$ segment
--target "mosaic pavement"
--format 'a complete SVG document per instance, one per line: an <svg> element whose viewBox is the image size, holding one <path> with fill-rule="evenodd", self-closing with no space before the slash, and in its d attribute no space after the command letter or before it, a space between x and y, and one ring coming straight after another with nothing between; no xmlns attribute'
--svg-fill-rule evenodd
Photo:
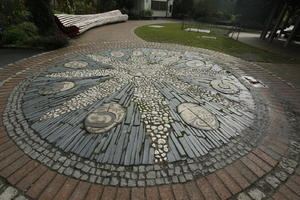
<svg viewBox="0 0 300 200"><path fill-rule="evenodd" d="M239 75L232 71L229 65L202 53L190 51L147 48L126 48L122 49L109 49L74 57L49 66L18 85L11 95L4 117L6 128L11 136L19 146L33 158L38 160L57 172L83 180L104 185L137 186L147 186L171 183L185 182L210 173L231 163L252 150L265 129L268 119L268 109L258 94Z"/></svg>

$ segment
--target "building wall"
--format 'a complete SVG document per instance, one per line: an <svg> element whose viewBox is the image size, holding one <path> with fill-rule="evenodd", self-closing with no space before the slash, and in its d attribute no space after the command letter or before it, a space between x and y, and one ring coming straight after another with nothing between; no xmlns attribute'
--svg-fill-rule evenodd
<svg viewBox="0 0 300 200"><path fill-rule="evenodd" d="M156 10L152 8L151 9L151 4L153 0L142 0L144 3L144 10L152 10L153 14L152 16L155 17L170 17L172 16L173 4L174 0L156 0L154 1L167 2L168 4L167 6L168 10ZM171 5L171 9L170 11L170 7Z"/></svg>

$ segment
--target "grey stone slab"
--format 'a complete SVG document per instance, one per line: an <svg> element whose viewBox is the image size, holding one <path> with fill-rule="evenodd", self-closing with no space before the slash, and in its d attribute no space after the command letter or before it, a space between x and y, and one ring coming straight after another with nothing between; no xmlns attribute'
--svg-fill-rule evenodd
<svg viewBox="0 0 300 200"><path fill-rule="evenodd" d="M175 145L172 139L169 139L170 152L169 150L168 155L168 159L170 162L178 160L181 160L181 157L176 147L175 146ZM182 150L183 152L183 149Z"/></svg>
<svg viewBox="0 0 300 200"><path fill-rule="evenodd" d="M82 140L75 145L72 150L74 153L79 154L85 147L93 138L93 136L91 135L87 135L86 137L82 138Z"/></svg>
<svg viewBox="0 0 300 200"><path fill-rule="evenodd" d="M149 153L150 147L150 143L148 139L145 139L143 149L143 153L142 162L143 164L147 164L149 160Z"/></svg>
<svg viewBox="0 0 300 200"><path fill-rule="evenodd" d="M127 110L125 122L125 124L130 124L132 120L132 119L134 116L134 107L135 107L133 102L131 102Z"/></svg>
<svg viewBox="0 0 300 200"><path fill-rule="evenodd" d="M88 158L93 154L96 146L100 143L101 137L102 136L97 136L94 138L95 139L91 141L91 145L90 143L87 148L86 147L84 152L81 152L81 155Z"/></svg>
<svg viewBox="0 0 300 200"><path fill-rule="evenodd" d="M138 147L139 141L138 142L139 134L140 134L139 131L139 127L133 126L135 127L132 127L131 135L132 134L134 134L134 138L132 138L133 140L131 152L130 161L131 164L135 164L136 159L140 160L139 159L139 155L138 156L137 154L139 154L139 150L137 147ZM137 156L136 158L136 154Z"/></svg>
<svg viewBox="0 0 300 200"><path fill-rule="evenodd" d="M114 134L114 136L111 141L109 148L111 148L110 152L112 152L109 155L109 160L108 158L109 163L113 163L113 159L116 151L117 151L118 146L117 145L117 141L119 140L117 140L120 136L121 133L122 135L121 127L122 129L123 124L119 124L114 132L110 134Z"/></svg>
<svg viewBox="0 0 300 200"><path fill-rule="evenodd" d="M131 164L132 158L132 153L137 132L136 131L132 131L136 129L135 127L131 127L133 128L128 132L130 133L129 142L126 149L126 153L125 157L124 164L127 165Z"/></svg>
<svg viewBox="0 0 300 200"><path fill-rule="evenodd" d="M62 127L50 135L46 138L50 143L52 143L63 137L64 135L65 134L69 132L74 132L74 127L67 124L64 124Z"/></svg>
<svg viewBox="0 0 300 200"><path fill-rule="evenodd" d="M143 145L145 135L144 130L144 126L142 123L141 126L139 126L137 135L136 146L135 159L135 164L140 164L142 159L140 156L141 154L142 156L142 143Z"/></svg>
<svg viewBox="0 0 300 200"><path fill-rule="evenodd" d="M199 155L204 155L204 153L201 148L198 148L199 145L196 143L197 139L195 137L191 136L186 136L185 139L190 145L189 146L193 152L196 156L197 157L201 156Z"/></svg>
<svg viewBox="0 0 300 200"><path fill-rule="evenodd" d="M76 134L72 140L71 140L65 145L66 147L67 148L63 149L64 151L69 152L78 141L78 139L79 141L84 133L85 135L85 131L83 131L79 132L77 135Z"/></svg>
<svg viewBox="0 0 300 200"><path fill-rule="evenodd" d="M194 158L195 156L194 152L191 150L190 145L186 140L186 139L185 137L181 137L177 139L179 140L179 141L184 150L190 158Z"/></svg>
<svg viewBox="0 0 300 200"><path fill-rule="evenodd" d="M113 159L113 161L111 161L115 164L121 164L121 157L123 153L123 149L126 144L125 145L125 141L127 133L128 126L124 125L123 125L120 131L120 136L118 141L116 145L116 149Z"/></svg>
<svg viewBox="0 0 300 200"><path fill-rule="evenodd" d="M185 151L184 150L184 149L179 140L179 139L174 136L175 135L171 133L170 135L171 139L172 140L174 145L178 151L181 156L185 156L187 155Z"/></svg>

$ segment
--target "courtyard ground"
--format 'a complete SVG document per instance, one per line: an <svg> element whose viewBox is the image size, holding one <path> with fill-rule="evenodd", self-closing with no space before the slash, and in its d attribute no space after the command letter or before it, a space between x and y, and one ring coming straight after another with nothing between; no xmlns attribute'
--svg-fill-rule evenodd
<svg viewBox="0 0 300 200"><path fill-rule="evenodd" d="M173 44L146 42L134 35L134 28L153 21L129 21L121 24L114 24L93 29L71 42L71 46L18 61L0 69L0 109L2 113L0 123L0 199L185 199L300 199L299 134L300 93L296 75L278 73L271 64L252 63L216 51ZM259 87L243 78L249 75L260 81ZM95 118L101 121L101 126L93 124ZM102 134L105 129L109 129L109 134ZM103 122L103 118L111 120Z"/></svg>

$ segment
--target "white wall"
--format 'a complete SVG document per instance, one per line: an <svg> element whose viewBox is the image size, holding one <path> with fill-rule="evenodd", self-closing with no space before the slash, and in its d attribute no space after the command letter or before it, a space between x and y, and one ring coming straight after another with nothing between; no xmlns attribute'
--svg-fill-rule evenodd
<svg viewBox="0 0 300 200"><path fill-rule="evenodd" d="M144 9L147 10L151 10L151 0L143 0L144 2Z"/></svg>
<svg viewBox="0 0 300 200"><path fill-rule="evenodd" d="M166 11L164 11L152 10L153 12L152 16L155 17L166 17Z"/></svg>
<svg viewBox="0 0 300 200"><path fill-rule="evenodd" d="M141 2L142 7L141 10L151 10L153 11L153 15L151 16L156 17L166 17L166 16L170 17L172 16L172 12L169 12L169 6L172 5L173 5L174 0L169 0L168 3L168 13L165 9L165 11L156 10L152 10L151 7L151 1L153 0L140 0ZM154 0L156 1L167 2L167 0Z"/></svg>
<svg viewBox="0 0 300 200"><path fill-rule="evenodd" d="M170 1L164 0L154 0L157 1L164 2L168 2L167 10L163 11L159 10L151 10L153 11L153 15L151 16L156 17L170 17L172 16L172 12L169 12L169 9L172 4L172 8L173 6L174 0L168 0ZM149 5L148 9L151 9L151 0L144 0L149 2L148 7Z"/></svg>

